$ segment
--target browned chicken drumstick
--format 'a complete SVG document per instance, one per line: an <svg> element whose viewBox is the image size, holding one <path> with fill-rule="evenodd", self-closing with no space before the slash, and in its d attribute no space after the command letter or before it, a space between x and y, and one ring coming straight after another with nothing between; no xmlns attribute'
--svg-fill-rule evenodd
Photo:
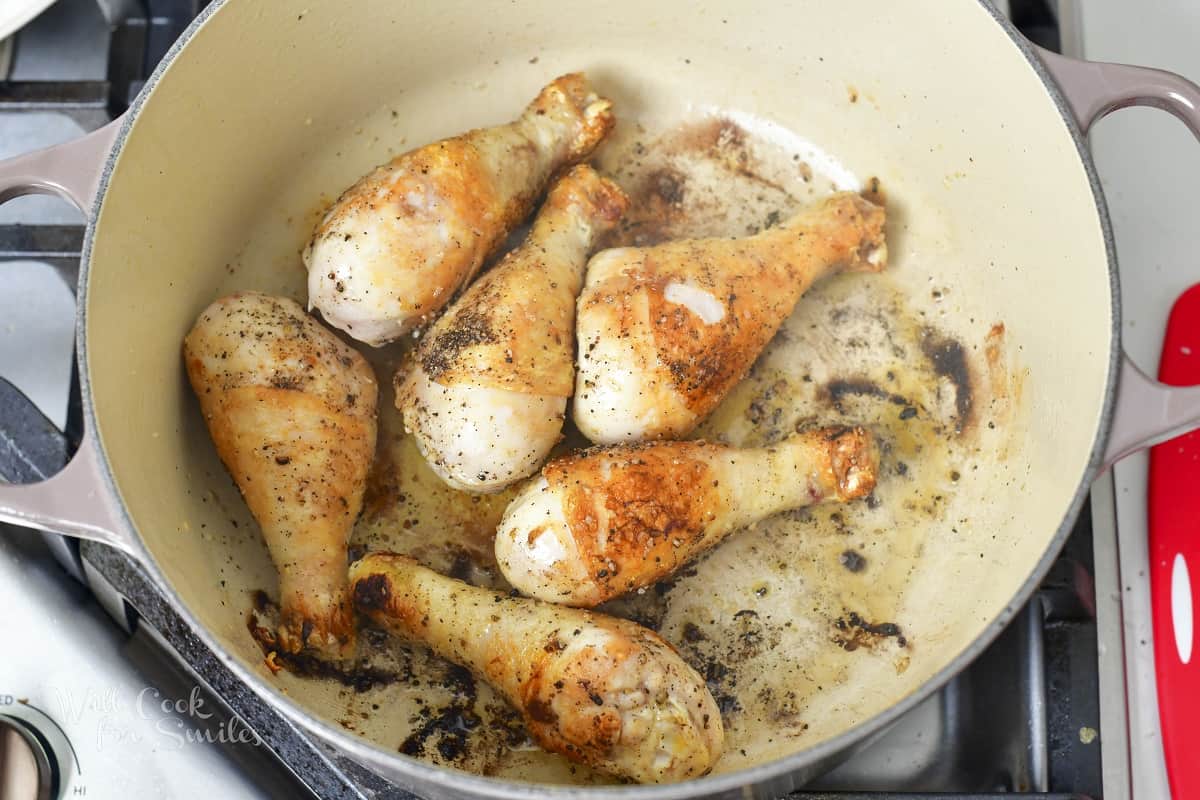
<svg viewBox="0 0 1200 800"><path fill-rule="evenodd" d="M351 565L350 574L356 606L378 624L403 637L423 643L443 657L472 669L495 687L521 712L530 735L544 748L609 773L647 783L677 781L706 774L720 755L724 735L719 709L701 677L657 634L632 622L474 587L424 568L406 556L374 552Z"/></svg>
<svg viewBox="0 0 1200 800"><path fill-rule="evenodd" d="M560 438L567 402L573 390L575 302L583 282L583 272L593 241L617 222L628 202L619 187L582 164L569 171L552 187L525 241L468 288L421 338L406 376L397 378L397 405L420 450L434 470L451 486L471 491L494 492L535 473Z"/></svg>
<svg viewBox="0 0 1200 800"><path fill-rule="evenodd" d="M308 646L330 657L346 656L353 647L355 630L346 574L348 536L359 512L376 441L377 382L365 359L309 316L293 300L243 292L216 301L203 312L183 343L188 375L220 457L229 470L259 525L280 577L281 619L277 637L282 650L295 653Z"/></svg>
<svg viewBox="0 0 1200 800"><path fill-rule="evenodd" d="M651 247L606 249L591 258L577 316L578 365L573 415L579 430L592 441L603 444L680 437L692 431L742 378L810 285L819 278L840 271L880 271L886 266L885 211L853 192L835 194L779 226L747 238L672 241Z"/></svg>
<svg viewBox="0 0 1200 800"><path fill-rule="evenodd" d="M874 488L879 457L873 437L863 429L840 427L799 433L772 447L745 449L701 442L665 442L597 448L551 462L513 499L498 529L494 545L498 563L507 580L521 592L546 601L587 608L663 578L737 530L779 512L828 500L845 501L865 496Z"/></svg>
<svg viewBox="0 0 1200 800"><path fill-rule="evenodd" d="M404 153L363 177L340 197L317 227L302 257L308 269L309 306L319 309L326 321L360 341L379 347L434 317L529 214L554 173L587 157L615 124L611 102L596 95L582 74L568 74L546 85L515 122L472 131Z"/></svg>

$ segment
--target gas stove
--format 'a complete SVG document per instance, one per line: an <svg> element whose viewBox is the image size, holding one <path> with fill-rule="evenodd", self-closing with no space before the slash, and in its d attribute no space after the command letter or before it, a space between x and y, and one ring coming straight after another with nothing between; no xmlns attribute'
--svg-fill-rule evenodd
<svg viewBox="0 0 1200 800"><path fill-rule="evenodd" d="M0 657L0 798L25 774L35 775L45 790L13 797L220 796L410 797L406 793L314 741L262 703L196 640L132 560L101 545L9 529L0 531L0 606L7 611L4 652ZM967 798L1002 793L1046 798L1113 797L1164 797L1153 686L1133 677L1148 674L1145 626L1135 621L1146 612L1145 550L1127 541L1139 537L1133 506L1118 502L1137 487L1136 463L1098 480L1091 503L1038 594L979 660L851 760L792 797L918 798L933 795ZM0 434L0 478L22 482L51 474L64 464L80 430L72 363L74 286L83 234L77 213L60 200L22 197L0 212L0 344ZM203 0L62 0L0 48L0 158L64 140L97 127L123 111L170 44L206 2ZM1089 35L1077 2L1014 1L1000 4L1035 42L1077 54ZM1134 531L1117 545L1118 522ZM1154 312L1140 307L1133 319L1154 319Z"/></svg>

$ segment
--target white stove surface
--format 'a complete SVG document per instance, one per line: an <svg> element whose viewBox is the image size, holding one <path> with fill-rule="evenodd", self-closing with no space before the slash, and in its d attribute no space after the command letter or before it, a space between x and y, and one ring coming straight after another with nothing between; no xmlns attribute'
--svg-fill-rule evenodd
<svg viewBox="0 0 1200 800"><path fill-rule="evenodd" d="M234 747L253 747L251 733L235 723L205 734L200 728L214 709L199 697L163 708L169 695L139 673L129 653L131 639L112 622L87 590L73 582L46 551L38 533L11 528L0 529L0 608L4 608L4 640L0 650L0 715L25 702L50 716L70 740L70 748L57 748L68 762L72 748L77 759L59 796L66 798L115 798L267 797L226 754L221 738L232 739ZM52 734L54 725L42 723L39 727Z"/></svg>

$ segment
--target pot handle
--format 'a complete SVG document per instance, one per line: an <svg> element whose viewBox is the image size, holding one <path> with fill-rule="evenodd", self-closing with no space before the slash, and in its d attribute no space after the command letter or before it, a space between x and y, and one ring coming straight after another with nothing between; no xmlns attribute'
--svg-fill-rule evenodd
<svg viewBox="0 0 1200 800"><path fill-rule="evenodd" d="M102 542L133 554L137 549L132 536L126 533L104 475L103 460L93 431L86 428L72 460L56 474L38 483L9 484L0 479L0 521ZM27 194L56 194L68 200L89 215L97 198L101 176L123 121L119 118L83 137L52 147L0 161L0 203ZM32 404L6 382L0 381L7 428L10 423L14 430L49 425ZM0 428L0 451L24 461L36 475L43 465L33 464L21 450L21 443L10 438Z"/></svg>
<svg viewBox="0 0 1200 800"><path fill-rule="evenodd" d="M60 196L73 203L86 215L90 214L99 189L102 172L122 124L124 117L119 117L102 127L79 138L57 145L0 161L0 203L28 194L52 194Z"/></svg>
<svg viewBox="0 0 1200 800"><path fill-rule="evenodd" d="M1167 111L1179 119L1200 139L1200 86L1176 74L1156 69L1119 64L1092 62L1071 58L1040 48L1035 48L1040 59L1059 87L1081 129L1085 134L1095 122L1115 110L1132 106L1147 106ZM1200 387L1174 387L1153 380L1134 364L1127 354L1122 355L1114 416L1103 459L1105 468L1133 452L1200 426Z"/></svg>
<svg viewBox="0 0 1200 800"><path fill-rule="evenodd" d="M72 459L61 471L44 481L28 484L9 484L0 482L0 521L108 544L131 554L137 550L132 538L123 532L124 528L119 522L120 515L113 506L103 475L101 460L94 437L89 430L85 435Z"/></svg>

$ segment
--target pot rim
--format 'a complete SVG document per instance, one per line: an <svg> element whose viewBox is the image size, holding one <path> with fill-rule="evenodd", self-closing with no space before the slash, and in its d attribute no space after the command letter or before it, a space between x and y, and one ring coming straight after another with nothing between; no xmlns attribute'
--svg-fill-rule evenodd
<svg viewBox="0 0 1200 800"><path fill-rule="evenodd" d="M1105 394L1096 433L1086 467L1056 531L1038 563L1001 613L960 653L909 696L831 738L779 759L736 771L665 785L574 786L524 783L481 776L451 768L437 766L383 748L374 743L341 730L314 715L258 675L232 654L199 622L168 581L142 539L118 491L101 435L94 436L102 479L139 562L195 635L244 683L273 708L298 725L374 771L380 763L417 784L440 784L443 789L494 798L612 798L617 795L630 800L672 800L739 792L746 786L786 780L788 775L835 756L883 730L942 687L982 653L1021 610L1045 577L1074 525L1103 463L1104 449L1112 427L1120 353L1120 291L1115 244L1104 195L1084 135L1061 90L1035 52L1035 47L987 0L975 0L1018 48L1052 99L1074 145L1089 182L1105 245L1112 311ZM212 0L171 46L127 111L108 155L88 221L81 256L78 290L79 303L76 336L82 404L88 428L98 431L87 365L87 300L96 223L116 164L145 104L179 54L202 26L232 0Z"/></svg>

